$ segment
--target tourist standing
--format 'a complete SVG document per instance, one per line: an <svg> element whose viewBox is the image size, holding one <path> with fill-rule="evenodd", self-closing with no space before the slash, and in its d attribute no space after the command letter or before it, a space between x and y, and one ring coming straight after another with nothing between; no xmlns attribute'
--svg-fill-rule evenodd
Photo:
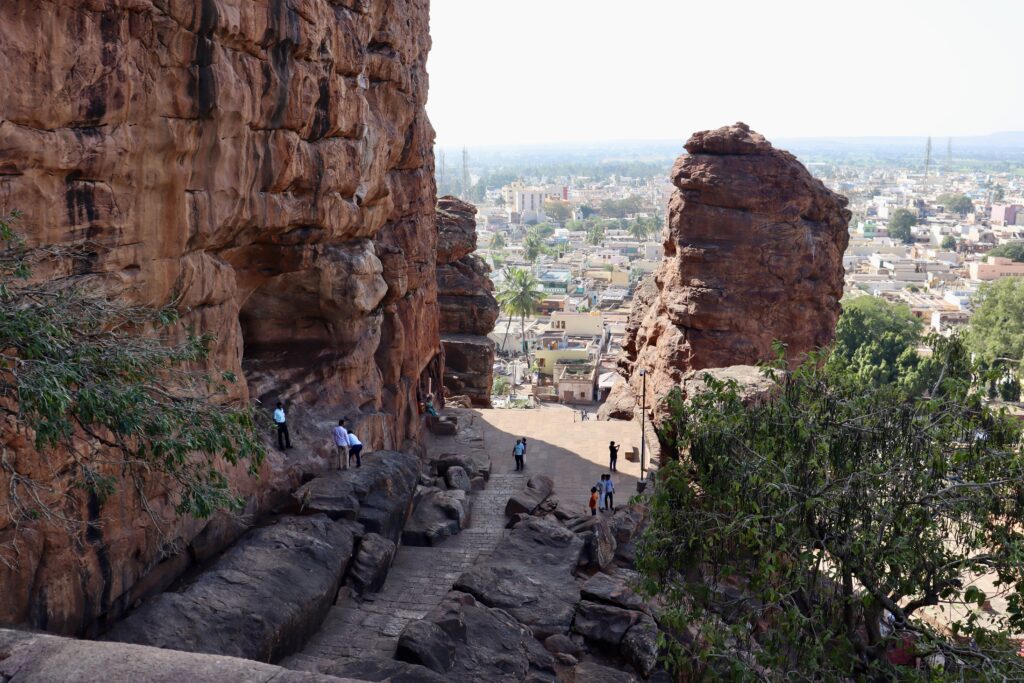
<svg viewBox="0 0 1024 683"><path fill-rule="evenodd" d="M597 516L598 494L598 489L596 486L591 488L591 494L589 502L589 506L592 516Z"/></svg>
<svg viewBox="0 0 1024 683"><path fill-rule="evenodd" d="M363 444L352 431L348 431L349 461L354 456L356 460L356 467L361 467L361 452L363 449Z"/></svg>
<svg viewBox="0 0 1024 683"><path fill-rule="evenodd" d="M613 442L615 441L611 441L609 446L610 468L611 471L617 471L617 464L618 452L620 447Z"/></svg>
<svg viewBox="0 0 1024 683"><path fill-rule="evenodd" d="M605 475L605 497L606 509L613 512L614 510L614 504L613 502L615 490L611 475Z"/></svg>
<svg viewBox="0 0 1024 683"><path fill-rule="evenodd" d="M292 448L290 441L290 435L288 430L285 410L282 402L278 401L273 414L273 419L277 426L278 449L283 450Z"/></svg>
<svg viewBox="0 0 1024 683"><path fill-rule="evenodd" d="M339 459L339 469L343 470L348 469L349 463L349 434L345 426L345 419L343 418L338 420L338 425L334 428L332 434Z"/></svg>
<svg viewBox="0 0 1024 683"><path fill-rule="evenodd" d="M524 469L524 460L525 446L521 439L517 439L516 443L513 450L513 453L515 461L515 470L520 471Z"/></svg>
<svg viewBox="0 0 1024 683"><path fill-rule="evenodd" d="M599 509L604 510L606 503L606 488L605 481L608 476L607 474L602 474L595 487L598 491L599 501L598 505Z"/></svg>

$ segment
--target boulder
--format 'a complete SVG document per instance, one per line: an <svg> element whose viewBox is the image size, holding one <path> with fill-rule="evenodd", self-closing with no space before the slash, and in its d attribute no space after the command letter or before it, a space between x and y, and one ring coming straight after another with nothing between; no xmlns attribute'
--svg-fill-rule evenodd
<svg viewBox="0 0 1024 683"><path fill-rule="evenodd" d="M451 667L455 649L454 643L447 633L433 621L422 619L411 622L404 627L399 637L395 656L398 660L422 666L440 674L446 673Z"/></svg>
<svg viewBox="0 0 1024 683"><path fill-rule="evenodd" d="M219 683L359 683L358 680L332 675L290 670L251 660L114 642L85 641L14 630L0 629L0 681L7 683L59 682L64 683L93 683L97 681L143 683L168 683L182 681L215 681Z"/></svg>
<svg viewBox="0 0 1024 683"><path fill-rule="evenodd" d="M319 626L335 598L343 574L353 552L352 531L322 515L280 518L275 524L253 530L178 592L164 592L143 603L107 633L103 639L195 652L234 656L261 661L273 661L298 649Z"/></svg>
<svg viewBox="0 0 1024 683"><path fill-rule="evenodd" d="M649 677L657 665L658 661L658 628L655 620L646 614L642 614L636 623L627 630L621 641L619 648L622 655L645 678Z"/></svg>
<svg viewBox="0 0 1024 683"><path fill-rule="evenodd" d="M585 600L607 604L631 610L646 611L647 605L643 598L637 594L631 586L639 577L636 573L628 570L618 569L612 574L600 572L587 579L581 588L581 597Z"/></svg>
<svg viewBox="0 0 1024 683"><path fill-rule="evenodd" d="M450 536L456 535L470 523L471 500L462 489L443 490L438 488L422 488L417 494L413 512L402 533L402 544L414 546L433 546Z"/></svg>
<svg viewBox="0 0 1024 683"><path fill-rule="evenodd" d="M444 680L458 683L554 680L554 659L532 635L530 631L503 610L488 608L468 595L454 591L421 620L410 623L402 633L399 640L399 656L402 660L426 666L443 675Z"/></svg>
<svg viewBox="0 0 1024 683"><path fill-rule="evenodd" d="M343 660L324 669L322 673L334 676L348 677L362 681L369 681L379 683L444 683L444 677L430 669L423 666L393 659L375 658L364 658L360 659Z"/></svg>
<svg viewBox="0 0 1024 683"><path fill-rule="evenodd" d="M486 606L504 609L521 622L530 627L538 638L568 632L579 595L579 587L573 575L583 547L583 541L575 534L551 519L530 517L518 524L484 561L479 562L456 581L454 588L472 595Z"/></svg>
<svg viewBox="0 0 1024 683"><path fill-rule="evenodd" d="M573 679L574 683L635 683L638 679L633 675L623 671L591 662L582 662L575 667L573 671Z"/></svg>
<svg viewBox="0 0 1024 683"><path fill-rule="evenodd" d="M507 503L505 511L506 517L517 513L534 514L544 501L550 496L554 489L554 483L552 479L544 475L533 475L527 482L525 488L511 497Z"/></svg>
<svg viewBox="0 0 1024 683"><path fill-rule="evenodd" d="M330 471L315 478L298 489L293 495L304 511L325 514L334 519L358 520L368 532L377 533L393 541L397 541L409 511L419 477L419 459L411 454L389 451L377 451L372 458L366 458L362 467Z"/></svg>
<svg viewBox="0 0 1024 683"><path fill-rule="evenodd" d="M460 467L471 477L482 477L486 480L490 474L490 460L485 453L470 454L466 453L444 453L438 457L431 463L439 476L445 476L451 467Z"/></svg>
<svg viewBox="0 0 1024 683"><path fill-rule="evenodd" d="M567 527L579 535L586 545L580 560L581 564L592 570L603 570L610 567L615 558L617 544L609 525L607 515L599 514L595 516L582 516L568 522Z"/></svg>
<svg viewBox="0 0 1024 683"><path fill-rule="evenodd" d="M366 535L362 538L346 579L346 583L360 594L379 591L385 582L396 552L396 543L377 534L373 533Z"/></svg>
<svg viewBox="0 0 1024 683"><path fill-rule="evenodd" d="M627 610L609 605L584 600L579 603L572 626L573 631L580 634L588 641L613 648L618 648L626 632L639 621L642 613L631 610Z"/></svg>
<svg viewBox="0 0 1024 683"><path fill-rule="evenodd" d="M618 543L629 543L634 541L642 531L646 518L646 510L643 505L634 504L617 507L609 522L613 535Z"/></svg>
<svg viewBox="0 0 1024 683"><path fill-rule="evenodd" d="M471 487L471 492L478 492L482 491L486 489L486 479L482 476L471 477L470 483Z"/></svg>
<svg viewBox="0 0 1024 683"><path fill-rule="evenodd" d="M428 429L432 434L440 436L453 436L457 434L458 430L458 426L457 422L446 416L440 416L436 417L431 415L427 415L426 422Z"/></svg>
<svg viewBox="0 0 1024 683"><path fill-rule="evenodd" d="M472 487L470 478L465 469L459 466L455 466L447 469L445 473L445 481L449 489L459 489L466 492L470 492Z"/></svg>
<svg viewBox="0 0 1024 683"><path fill-rule="evenodd" d="M561 634L555 634L548 637L544 640L544 648L553 654L565 653L578 658L582 651L581 646L568 636Z"/></svg>

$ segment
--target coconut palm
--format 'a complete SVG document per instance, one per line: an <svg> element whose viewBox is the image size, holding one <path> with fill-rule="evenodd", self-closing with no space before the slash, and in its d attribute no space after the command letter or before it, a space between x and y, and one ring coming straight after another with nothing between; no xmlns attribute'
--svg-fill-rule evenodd
<svg viewBox="0 0 1024 683"><path fill-rule="evenodd" d="M629 225L629 234L638 241L643 241L647 238L651 231L651 225L644 219L638 218Z"/></svg>
<svg viewBox="0 0 1024 683"><path fill-rule="evenodd" d="M504 349L513 316L519 315L521 321L522 337L525 341L525 318L533 313L545 296L544 292L538 280L527 270L516 268L506 268L504 272L505 278L498 291L496 297L502 308L509 317L502 345ZM527 350L527 361L529 361L529 354Z"/></svg>
<svg viewBox="0 0 1024 683"><path fill-rule="evenodd" d="M523 252L524 258L531 263L535 261L538 257L545 249L544 241L540 234L535 230L531 229L524 238L522 242Z"/></svg>

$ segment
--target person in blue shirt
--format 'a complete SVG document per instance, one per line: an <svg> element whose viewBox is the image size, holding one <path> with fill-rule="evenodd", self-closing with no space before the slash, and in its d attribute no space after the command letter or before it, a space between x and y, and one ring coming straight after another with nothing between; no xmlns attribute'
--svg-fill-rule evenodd
<svg viewBox="0 0 1024 683"><path fill-rule="evenodd" d="M279 401L273 414L273 419L277 426L278 445L280 450L291 449L290 437L286 420L286 414L284 408L283 403Z"/></svg>
<svg viewBox="0 0 1024 683"><path fill-rule="evenodd" d="M356 460L356 467L361 467L361 452L363 448L363 444L352 431L348 431L349 454L350 460L353 455Z"/></svg>
<svg viewBox="0 0 1024 683"><path fill-rule="evenodd" d="M517 439L513 452L516 466L514 470L519 471L525 468L524 462L525 446L521 439Z"/></svg>

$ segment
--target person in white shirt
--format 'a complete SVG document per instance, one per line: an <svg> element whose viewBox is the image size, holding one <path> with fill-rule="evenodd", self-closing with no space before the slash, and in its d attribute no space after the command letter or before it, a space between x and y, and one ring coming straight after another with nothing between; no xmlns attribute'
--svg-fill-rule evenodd
<svg viewBox="0 0 1024 683"><path fill-rule="evenodd" d="M290 436L288 430L286 419L286 414L282 402L278 401L273 414L273 419L277 426L278 445L280 450L291 449Z"/></svg>
<svg viewBox="0 0 1024 683"><path fill-rule="evenodd" d="M610 511L614 511L614 502L613 504L615 489L613 482L610 475L605 475L605 500L606 508Z"/></svg>
<svg viewBox="0 0 1024 683"><path fill-rule="evenodd" d="M349 460L353 457L355 458L357 463L356 467L361 467L361 452L363 448L363 444L353 432L349 431L348 433L349 455Z"/></svg>
<svg viewBox="0 0 1024 683"><path fill-rule="evenodd" d="M345 427L345 419L343 418L338 421L338 425L334 428L332 434L339 458L339 468L344 470L349 468L349 434Z"/></svg>

